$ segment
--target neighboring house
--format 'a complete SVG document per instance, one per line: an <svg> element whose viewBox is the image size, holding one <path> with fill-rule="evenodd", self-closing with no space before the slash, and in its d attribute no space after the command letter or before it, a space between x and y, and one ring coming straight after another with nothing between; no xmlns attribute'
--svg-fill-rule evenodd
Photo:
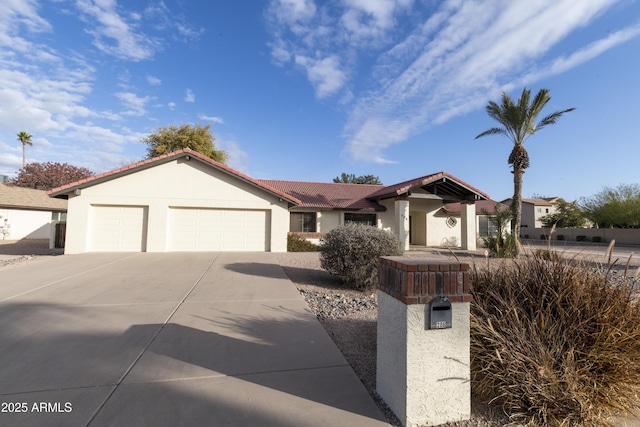
<svg viewBox="0 0 640 427"><path fill-rule="evenodd" d="M0 239L9 240L34 239L49 239L51 232L51 221L66 220L67 201L48 197L45 191L15 186L0 182Z"/></svg>
<svg viewBox="0 0 640 427"><path fill-rule="evenodd" d="M443 219L439 213L445 202L461 202L459 240L463 248L476 249L476 227L475 202L488 199L487 195L446 172L442 172L388 186L332 183L318 183L254 179L189 149L184 149L62 186L47 193L52 197L69 199L65 254L98 251L262 251L285 252L287 232L323 233L348 222L366 223L396 233L407 250L410 243L438 247L447 233L443 233Z"/></svg>
<svg viewBox="0 0 640 427"><path fill-rule="evenodd" d="M560 198L558 197L553 197L549 198L522 198L522 213L521 234L523 235L528 234L526 229L542 228L542 223L540 219L545 216L556 212L555 202ZM511 198L501 201L505 205L511 206L512 202Z"/></svg>
<svg viewBox="0 0 640 427"><path fill-rule="evenodd" d="M495 210L504 211L509 210L509 206L502 203L491 200L482 200L475 203L476 217L476 227L478 238L497 235L497 228L493 220ZM445 222L450 229L450 235L455 236L460 235L459 219L461 207L460 203L450 203L443 206L439 215L446 218ZM510 230L510 224L507 224L507 230ZM454 239L450 238L449 243Z"/></svg>

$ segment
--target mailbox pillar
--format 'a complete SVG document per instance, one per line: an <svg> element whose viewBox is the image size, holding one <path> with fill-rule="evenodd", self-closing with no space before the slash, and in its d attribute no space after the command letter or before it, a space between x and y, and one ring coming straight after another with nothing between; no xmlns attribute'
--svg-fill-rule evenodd
<svg viewBox="0 0 640 427"><path fill-rule="evenodd" d="M469 265L464 263L400 257L382 257L379 267L377 340L377 391L406 427L429 426L470 419L471 413L470 360L470 320ZM439 319L448 314L441 303L431 304L435 300L444 301L443 296L451 303L451 321L449 325L443 321L431 323L431 310L435 308Z"/></svg>

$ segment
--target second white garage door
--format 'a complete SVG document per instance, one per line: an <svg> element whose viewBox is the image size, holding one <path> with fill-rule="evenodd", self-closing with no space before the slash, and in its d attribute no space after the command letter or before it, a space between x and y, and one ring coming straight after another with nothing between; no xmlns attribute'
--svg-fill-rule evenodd
<svg viewBox="0 0 640 427"><path fill-rule="evenodd" d="M263 210L237 210L215 209L171 208L170 213L168 244L168 251L264 251L269 250L268 243L269 239L268 228L269 215Z"/></svg>

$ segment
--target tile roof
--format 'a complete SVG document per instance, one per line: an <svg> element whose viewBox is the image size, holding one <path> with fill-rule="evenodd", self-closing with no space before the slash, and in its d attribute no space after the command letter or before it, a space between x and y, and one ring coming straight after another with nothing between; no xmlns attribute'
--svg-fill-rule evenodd
<svg viewBox="0 0 640 427"><path fill-rule="evenodd" d="M222 171L280 197L296 205L302 203L298 199L269 186L221 163L217 162L202 154L187 148L153 158L144 160L124 167L96 175L49 190L45 193L52 197L58 197L66 195L74 190L97 184L111 179L174 160L181 157L185 157L189 156Z"/></svg>
<svg viewBox="0 0 640 427"><path fill-rule="evenodd" d="M384 211L386 208L373 201L366 199L372 194L380 189L381 185L333 183L304 182L296 181L274 180L259 179L259 181L271 187L275 188L300 200L300 207L328 209L365 210Z"/></svg>
<svg viewBox="0 0 640 427"><path fill-rule="evenodd" d="M0 183L0 208L8 208L32 210L39 210L67 212L67 200L55 199L48 198L46 191L15 186L10 184Z"/></svg>
<svg viewBox="0 0 640 427"><path fill-rule="evenodd" d="M396 184L384 187L368 197L373 198L386 198L398 196L418 187L440 185L444 191L443 195L457 196L466 195L473 195L489 200L489 196L476 188L446 172L439 172L437 173L406 181Z"/></svg>
<svg viewBox="0 0 640 427"><path fill-rule="evenodd" d="M499 202L490 199L488 200L481 200L475 201L475 210L477 215L484 214L484 210L491 214L494 212L495 207L497 207L501 210L508 210L509 206ZM460 201L455 203L451 203L445 204L442 210L447 213L452 214L460 214L461 210L460 205Z"/></svg>

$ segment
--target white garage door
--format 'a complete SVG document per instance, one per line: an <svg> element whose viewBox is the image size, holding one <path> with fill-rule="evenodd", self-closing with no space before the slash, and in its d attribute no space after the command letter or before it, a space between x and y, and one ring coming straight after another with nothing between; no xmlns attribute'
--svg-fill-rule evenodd
<svg viewBox="0 0 640 427"><path fill-rule="evenodd" d="M94 205L92 208L92 220L90 225L89 240L89 247L90 251L105 251L109 252L120 251L134 251L138 252L146 250L146 228L147 208L138 206L112 206Z"/></svg>
<svg viewBox="0 0 640 427"><path fill-rule="evenodd" d="M268 217L267 212L262 210L236 210L214 209L170 208L169 251L264 251L269 249L267 227Z"/></svg>

